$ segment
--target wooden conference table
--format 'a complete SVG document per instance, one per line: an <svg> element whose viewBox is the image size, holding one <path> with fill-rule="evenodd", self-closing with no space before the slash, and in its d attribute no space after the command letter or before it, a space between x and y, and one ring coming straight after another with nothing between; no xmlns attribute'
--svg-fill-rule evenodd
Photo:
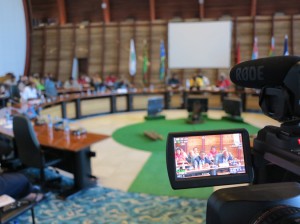
<svg viewBox="0 0 300 224"><path fill-rule="evenodd" d="M52 127L48 127L48 124L42 125L34 125L34 129L36 133L38 139L41 146L44 150L48 150L58 155L63 160L57 167L74 174L74 184L73 188L59 195L64 198L80 190L95 184L91 169L91 165L90 158L96 155L91 151L90 146L95 143L109 137L108 135L95 134L87 132L88 133L79 136L73 135L71 131L67 132L60 130L56 130ZM20 108L4 108L0 110L0 134L1 134L12 139L15 137L14 136L12 128L12 124L10 124L5 121L5 117L6 111L12 114L20 112Z"/></svg>

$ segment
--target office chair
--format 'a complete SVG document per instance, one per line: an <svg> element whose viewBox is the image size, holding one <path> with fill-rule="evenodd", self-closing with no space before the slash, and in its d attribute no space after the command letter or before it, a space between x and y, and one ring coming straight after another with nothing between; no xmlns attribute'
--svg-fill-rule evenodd
<svg viewBox="0 0 300 224"><path fill-rule="evenodd" d="M28 117L23 115L15 115L13 118L13 130L18 156L22 164L26 166L40 169L40 183L43 190L46 187L45 168L58 164L61 160L60 158L48 159L52 157L56 157L41 149L39 142L37 138L33 127ZM60 180L60 178L56 178L48 181L55 181Z"/></svg>
<svg viewBox="0 0 300 224"><path fill-rule="evenodd" d="M16 164L17 166L17 162L15 159L15 155L13 145L10 140L2 136L0 136L0 163L2 170L6 170L13 169Z"/></svg>
<svg viewBox="0 0 300 224"><path fill-rule="evenodd" d="M10 97L11 101L13 104L18 103L21 96L20 97L20 92L18 86L16 85L9 85L8 88L10 93Z"/></svg>

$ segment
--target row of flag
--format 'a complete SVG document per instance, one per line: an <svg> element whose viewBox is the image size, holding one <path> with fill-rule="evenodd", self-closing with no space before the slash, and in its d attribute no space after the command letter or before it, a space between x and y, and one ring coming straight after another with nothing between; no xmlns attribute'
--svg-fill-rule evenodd
<svg viewBox="0 0 300 224"><path fill-rule="evenodd" d="M135 48L134 40L132 38L130 41L129 70L129 74L132 76L135 76L137 71L137 58ZM142 69L143 81L146 86L148 83L149 67L150 63L148 55L148 45L146 41L144 41L143 56L143 60L143 65ZM165 76L166 70L165 66L166 62L166 54L165 47L163 39L160 44L160 63L159 78L162 82ZM79 73L78 60L76 57L73 61L72 72L72 77L76 79ZM252 55L252 59L256 59L259 57L258 50L258 40L256 36L254 39ZM271 43L269 51L269 56L275 56L275 39L273 36L271 39ZM240 44L238 41L236 49L236 64L241 62ZM289 36L285 35L284 44L284 48L283 55L285 56L289 55L288 46L288 37Z"/></svg>
<svg viewBox="0 0 300 224"><path fill-rule="evenodd" d="M129 73L132 77L136 75L137 62L137 58L135 48L134 40L132 38L130 41L130 46L129 65ZM146 41L144 41L143 54L143 65L142 70L143 82L144 84L148 84L148 79L149 81L148 75L149 65L150 63L148 55L148 45ZM164 43L163 39L160 44L160 65L159 78L160 80L164 80L165 74L165 64L166 56Z"/></svg>
<svg viewBox="0 0 300 224"><path fill-rule="evenodd" d="M257 59L259 58L258 43L258 38L256 37L254 37L253 45L252 56L251 58L252 60ZM275 56L275 39L276 38L272 37L269 51L268 55L271 56ZM289 55L288 46L288 35L285 35L284 42L284 47L283 54L284 56L288 56ZM237 44L236 51L236 64L240 63L241 61L240 45L239 41Z"/></svg>

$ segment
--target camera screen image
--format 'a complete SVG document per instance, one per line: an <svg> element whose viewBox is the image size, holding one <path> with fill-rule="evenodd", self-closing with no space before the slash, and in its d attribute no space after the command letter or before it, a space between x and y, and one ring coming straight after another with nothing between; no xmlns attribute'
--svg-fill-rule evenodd
<svg viewBox="0 0 300 224"><path fill-rule="evenodd" d="M231 129L233 130L206 131L187 133L169 133L168 140L167 159L169 176L171 181L171 184L174 189L181 188L186 188L204 186L209 186L238 183L250 182L252 174L251 170L249 137L247 131L243 129Z"/></svg>
<svg viewBox="0 0 300 224"><path fill-rule="evenodd" d="M186 178L199 178L208 176L223 175L234 175L246 172L245 167L242 139L242 135L239 133L232 133L234 134L212 135L195 136L185 137L177 137L173 138L175 152L176 176L177 179Z"/></svg>

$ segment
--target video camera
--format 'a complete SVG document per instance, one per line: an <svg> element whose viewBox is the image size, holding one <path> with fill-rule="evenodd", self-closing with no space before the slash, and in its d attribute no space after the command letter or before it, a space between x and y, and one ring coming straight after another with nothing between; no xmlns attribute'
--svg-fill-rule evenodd
<svg viewBox="0 0 300 224"><path fill-rule="evenodd" d="M259 104L263 112L268 116L282 123L280 127L267 126L259 131L251 150L248 132L244 129L237 129L193 132L175 133L169 133L167 141L167 148L166 153L168 173L171 185L173 189L193 188L198 187L245 183L249 183L249 186L235 187L217 190L208 198L206 220L207 224L276 223L300 223L300 105L300 57L290 56L278 56L243 62L232 68L230 75L232 82L239 86L260 89ZM205 146L222 148L221 152L208 152Z"/></svg>

